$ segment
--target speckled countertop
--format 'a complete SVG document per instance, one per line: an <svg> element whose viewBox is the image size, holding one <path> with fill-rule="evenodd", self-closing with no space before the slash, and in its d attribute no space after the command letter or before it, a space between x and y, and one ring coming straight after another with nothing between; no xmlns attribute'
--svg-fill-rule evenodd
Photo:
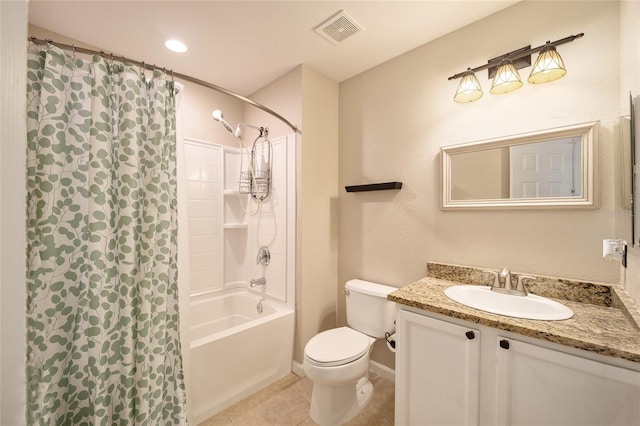
<svg viewBox="0 0 640 426"><path fill-rule="evenodd" d="M527 285L529 292L537 295L554 299L572 309L575 315L568 320L554 321L528 320L489 313L465 306L450 299L443 293L446 288L454 285L467 284L489 285L492 279L491 275L477 268L429 262L427 277L391 293L387 298L397 303L515 333L605 355L624 359L640 363L640 312L632 300L620 286L538 276ZM517 280L518 273L512 273L513 281Z"/></svg>

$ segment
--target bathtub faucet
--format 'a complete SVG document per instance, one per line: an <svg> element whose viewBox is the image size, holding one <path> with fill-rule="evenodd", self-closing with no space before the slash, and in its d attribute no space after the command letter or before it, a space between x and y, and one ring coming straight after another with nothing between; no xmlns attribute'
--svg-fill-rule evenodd
<svg viewBox="0 0 640 426"><path fill-rule="evenodd" d="M266 286L266 278L262 277L263 278L251 279L250 282L250 287L252 287L252 288L258 285Z"/></svg>

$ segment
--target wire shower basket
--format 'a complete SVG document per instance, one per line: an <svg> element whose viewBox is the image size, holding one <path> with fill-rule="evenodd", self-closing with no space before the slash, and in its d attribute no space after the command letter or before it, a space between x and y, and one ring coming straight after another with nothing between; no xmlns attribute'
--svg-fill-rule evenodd
<svg viewBox="0 0 640 426"><path fill-rule="evenodd" d="M272 145L268 138L268 129L261 127L259 135L254 142L250 154L249 170L242 170L240 173L240 179L238 183L239 192L242 194L250 194L253 199L263 201L269 197L271 190L271 172L273 160L272 157Z"/></svg>
<svg viewBox="0 0 640 426"><path fill-rule="evenodd" d="M239 192L242 194L251 194L253 198L258 198L262 200L266 199L269 196L271 179L269 171L257 170L253 174L253 178L251 171L242 171L239 183Z"/></svg>

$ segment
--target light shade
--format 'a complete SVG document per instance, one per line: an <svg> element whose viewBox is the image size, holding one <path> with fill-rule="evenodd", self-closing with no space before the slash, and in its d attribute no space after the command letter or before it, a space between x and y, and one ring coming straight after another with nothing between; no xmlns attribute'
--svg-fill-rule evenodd
<svg viewBox="0 0 640 426"><path fill-rule="evenodd" d="M467 103L472 102L479 99L483 94L480 84L474 73L469 69L464 72L462 76L455 95L454 96L454 101L460 103Z"/></svg>
<svg viewBox="0 0 640 426"><path fill-rule="evenodd" d="M492 94L505 94L517 90L523 85L518 72L515 68L511 60L507 59L503 59L493 80L490 92Z"/></svg>
<svg viewBox="0 0 640 426"><path fill-rule="evenodd" d="M547 83L558 79L564 76L567 72L562 59L553 44L547 43L540 52L540 53L532 69L532 70L527 82L534 84Z"/></svg>

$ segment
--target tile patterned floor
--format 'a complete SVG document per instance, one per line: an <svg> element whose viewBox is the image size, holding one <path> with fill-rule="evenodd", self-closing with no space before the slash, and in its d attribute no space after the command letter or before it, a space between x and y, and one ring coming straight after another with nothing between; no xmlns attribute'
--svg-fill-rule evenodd
<svg viewBox="0 0 640 426"><path fill-rule="evenodd" d="M312 426L316 425L309 416L309 409L312 390L312 382L307 378L302 378L293 374L289 374L282 379L263 389L203 422L198 426ZM393 426L394 414L394 384L370 373L370 379L374 386L374 392L372 398L363 411L345 425L352 426Z"/></svg>

